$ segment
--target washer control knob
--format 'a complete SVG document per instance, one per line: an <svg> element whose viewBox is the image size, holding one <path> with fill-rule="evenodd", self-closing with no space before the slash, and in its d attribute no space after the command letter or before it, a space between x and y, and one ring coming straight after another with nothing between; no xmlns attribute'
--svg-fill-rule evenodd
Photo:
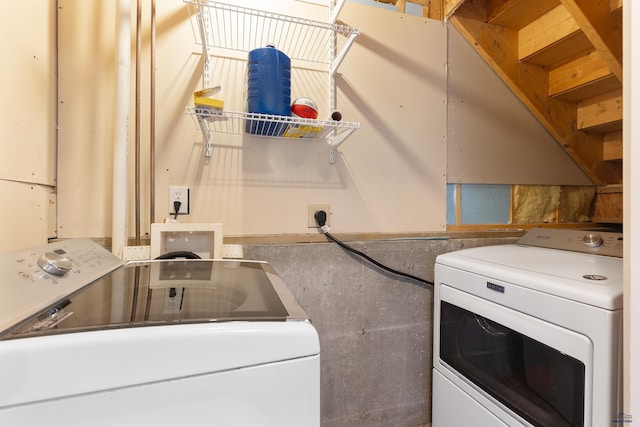
<svg viewBox="0 0 640 427"><path fill-rule="evenodd" d="M73 265L70 259L59 254L52 252L45 252L37 261L38 266L39 266L46 272L58 276L63 276L69 271L70 271Z"/></svg>
<svg viewBox="0 0 640 427"><path fill-rule="evenodd" d="M583 238L583 243L588 247L593 248L601 246L603 244L603 240L600 234L594 233L587 233Z"/></svg>

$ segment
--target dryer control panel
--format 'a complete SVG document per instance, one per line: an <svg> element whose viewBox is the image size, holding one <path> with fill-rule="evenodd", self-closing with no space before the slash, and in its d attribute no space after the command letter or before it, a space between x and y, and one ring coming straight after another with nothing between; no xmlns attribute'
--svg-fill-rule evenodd
<svg viewBox="0 0 640 427"><path fill-rule="evenodd" d="M531 230L516 242L518 244L528 246L533 246L554 249L623 258L623 237L622 233L577 230L578 229L545 229L537 228Z"/></svg>
<svg viewBox="0 0 640 427"><path fill-rule="evenodd" d="M123 265L123 261L101 246L89 239L70 239L20 251L0 255L0 268L3 278L0 282L0 333L26 319L35 313L54 305L67 296L74 293L103 276Z"/></svg>

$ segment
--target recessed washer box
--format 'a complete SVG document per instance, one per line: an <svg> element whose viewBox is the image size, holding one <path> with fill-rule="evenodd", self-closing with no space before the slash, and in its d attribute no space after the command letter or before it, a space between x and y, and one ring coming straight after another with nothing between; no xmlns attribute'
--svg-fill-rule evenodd
<svg viewBox="0 0 640 427"><path fill-rule="evenodd" d="M192 252L204 259L211 259L222 258L223 234L223 223L153 223L151 226L151 249L150 258L154 259L161 255L171 252L182 251L187 251Z"/></svg>

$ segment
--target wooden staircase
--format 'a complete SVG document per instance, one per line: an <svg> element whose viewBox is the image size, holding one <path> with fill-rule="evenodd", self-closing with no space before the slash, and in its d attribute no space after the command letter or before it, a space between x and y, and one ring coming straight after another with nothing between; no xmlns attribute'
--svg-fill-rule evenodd
<svg viewBox="0 0 640 427"><path fill-rule="evenodd" d="M590 178L597 187L593 222L622 223L622 24L623 0L410 0L423 6L423 17L441 20L448 19L462 34ZM396 5L402 13L407 0L376 0Z"/></svg>
<svg viewBox="0 0 640 427"><path fill-rule="evenodd" d="M529 109L598 187L594 216L595 222L622 222L622 0L463 0L449 18L452 23Z"/></svg>

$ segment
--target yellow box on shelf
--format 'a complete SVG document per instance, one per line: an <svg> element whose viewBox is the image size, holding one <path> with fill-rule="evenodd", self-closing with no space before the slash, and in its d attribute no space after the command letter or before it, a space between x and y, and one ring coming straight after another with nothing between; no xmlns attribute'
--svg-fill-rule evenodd
<svg viewBox="0 0 640 427"><path fill-rule="evenodd" d="M204 89L199 91L194 92L194 105L197 111L199 109L216 110L223 110L224 106L224 101L222 100L210 97L214 93L220 90L220 86L216 86L216 87Z"/></svg>
<svg viewBox="0 0 640 427"><path fill-rule="evenodd" d="M293 124L288 127L284 134L284 137L289 138L314 138L318 137L320 133L323 129L323 126L316 126L300 124Z"/></svg>

